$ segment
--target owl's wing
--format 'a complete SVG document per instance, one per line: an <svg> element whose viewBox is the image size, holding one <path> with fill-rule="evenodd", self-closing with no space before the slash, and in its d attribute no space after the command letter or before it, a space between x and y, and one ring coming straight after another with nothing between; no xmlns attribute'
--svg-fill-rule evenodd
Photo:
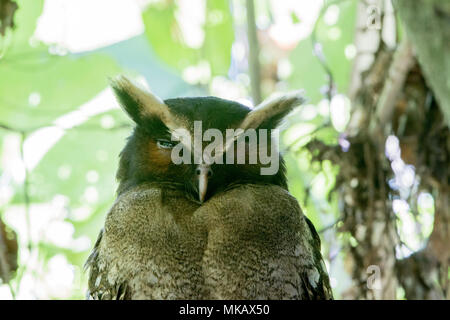
<svg viewBox="0 0 450 320"><path fill-rule="evenodd" d="M305 298L312 300L324 299L328 300L333 299L332 291L330 285L329 278L321 253L321 242L320 237L311 221L305 216L303 216L306 223L313 239L310 242L311 246L313 249L313 254L312 258L314 262L313 264L319 275L317 283L313 285L315 281L314 281L308 277L308 272L301 272L301 277L303 285L305 289Z"/></svg>
<svg viewBox="0 0 450 320"><path fill-rule="evenodd" d="M85 264L84 268L89 271L88 287L88 291L85 297L89 300L123 300L128 298L127 293L128 286L126 282L117 283L112 286L106 279L106 275L104 274L104 270L100 270L99 263L99 247L103 236L104 230L102 229L99 234L93 249Z"/></svg>
<svg viewBox="0 0 450 320"><path fill-rule="evenodd" d="M225 192L210 199L198 211L207 220L208 241L203 261L203 268L205 276L205 283L211 299L332 299L328 276L320 252L320 241L317 233L312 225L303 214L296 200L285 190L277 186L259 185L245 185Z"/></svg>

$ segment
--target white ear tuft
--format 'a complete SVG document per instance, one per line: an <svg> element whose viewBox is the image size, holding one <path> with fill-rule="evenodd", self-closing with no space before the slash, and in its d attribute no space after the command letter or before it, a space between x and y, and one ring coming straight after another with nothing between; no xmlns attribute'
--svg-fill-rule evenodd
<svg viewBox="0 0 450 320"><path fill-rule="evenodd" d="M148 90L143 88L126 77L122 75L120 75L110 80L110 83L120 103L127 113L137 122L146 117L157 117L170 129L175 129L176 127L175 120L166 104L157 96Z"/></svg>
<svg viewBox="0 0 450 320"><path fill-rule="evenodd" d="M267 121L274 121L276 124L294 108L300 105L306 101L303 94L303 90L299 90L276 96L267 99L253 109L246 117L241 124L240 127L245 130L251 128L255 129L263 123Z"/></svg>

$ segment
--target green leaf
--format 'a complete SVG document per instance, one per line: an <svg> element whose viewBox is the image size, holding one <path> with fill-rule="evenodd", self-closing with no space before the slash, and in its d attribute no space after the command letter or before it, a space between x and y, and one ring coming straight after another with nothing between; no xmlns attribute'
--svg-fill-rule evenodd
<svg viewBox="0 0 450 320"><path fill-rule="evenodd" d="M353 43L354 31L356 16L356 1L344 2L339 4L340 13L339 18L336 24L332 26L328 26L321 20L317 23L316 30L316 36L317 40L322 47L327 66L330 68L336 86L339 92L346 92L349 84L352 61L345 56L345 48ZM305 89L307 97L309 98L311 103L317 103L325 96L321 92L321 88L329 85L328 75L313 52L311 37L299 42L297 47L291 53L289 59L293 66L294 71L288 80L290 87L297 89L301 88Z"/></svg>
<svg viewBox="0 0 450 320"><path fill-rule="evenodd" d="M227 73L231 60L231 48L234 37L231 14L226 0L209 0L206 6L204 31L205 37L201 47L197 49L189 47L184 41L182 31L176 17L177 3L172 1L166 1L150 5L143 13L143 19L145 26L145 33L154 50L161 59L169 65L180 71L184 70L188 66L195 65L204 60L209 62L212 75L223 74Z"/></svg>
<svg viewBox="0 0 450 320"><path fill-rule="evenodd" d="M301 21L297 15L293 10L291 13L291 18L293 23L296 24L301 22Z"/></svg>
<svg viewBox="0 0 450 320"><path fill-rule="evenodd" d="M213 75L220 74L227 74L231 60L231 49L234 38L234 34L232 24L232 17L229 10L228 1L220 0L214 0L212 1L207 1L206 21L205 30L205 41L204 46L205 54L204 59L208 60L211 64L211 70Z"/></svg>
<svg viewBox="0 0 450 320"><path fill-rule="evenodd" d="M115 174L119 161L118 156L125 143L126 138L132 130L131 124L121 110L113 110L94 117L79 127L73 130L68 130L65 134L45 156L31 173L31 182L33 201L38 202L50 201L55 194L62 194L70 199L70 206L75 208L84 205L94 207L111 199L115 194L116 183ZM101 120L104 116L113 118L116 126L124 123L130 123L130 127L119 129L110 130L100 127Z"/></svg>
<svg viewBox="0 0 450 320"><path fill-rule="evenodd" d="M42 10L43 1L37 0L35 1L20 1L16 17L17 27L14 31L12 44L0 60L0 118L2 123L17 126L21 129L28 129L50 124L56 117L74 109L92 98L108 85L107 77L118 73L121 69L113 58L103 54L75 55L60 56L49 54L48 47L40 43L30 45L30 40L36 27L36 22Z"/></svg>
<svg viewBox="0 0 450 320"><path fill-rule="evenodd" d="M313 49L310 38L307 38L299 43L290 55L290 59L294 71L288 79L289 87L300 89L300 88L305 90L306 95L311 103L316 103L320 101L323 96L320 91L321 87L328 84L327 79L327 75L318 60L313 54Z"/></svg>
<svg viewBox="0 0 450 320"><path fill-rule="evenodd" d="M15 24L13 35L13 47L10 49L19 49L29 44L29 39L33 34L36 27L37 20L41 13L43 8L44 0L35 0L31 1L27 0L21 0L17 1L18 6L18 10L17 10L14 18Z"/></svg>
<svg viewBox="0 0 450 320"><path fill-rule="evenodd" d="M25 65L21 62L15 63L5 57L5 61L0 61L0 118L4 124L18 125L22 128L35 128L45 125L49 125L56 117L71 111L92 98L108 85L107 77L116 74L121 70L113 59L106 55L98 54L80 57L72 56L60 57L48 55L49 63L43 66L38 63ZM44 54L35 51L36 56Z"/></svg>
<svg viewBox="0 0 450 320"><path fill-rule="evenodd" d="M145 26L145 32L148 39L154 49L160 58L171 66L177 69L182 70L194 61L199 58L199 53L184 44L181 31L175 17L176 4L173 2L165 2L163 3L157 3L148 7L143 13L143 19Z"/></svg>

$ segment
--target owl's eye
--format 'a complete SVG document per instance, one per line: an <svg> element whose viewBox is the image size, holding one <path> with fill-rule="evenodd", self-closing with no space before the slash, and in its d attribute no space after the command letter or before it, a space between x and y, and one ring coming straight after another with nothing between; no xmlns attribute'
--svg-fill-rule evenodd
<svg viewBox="0 0 450 320"><path fill-rule="evenodd" d="M175 143L168 140L160 139L158 139L157 142L157 146L162 149L170 149L174 147L175 145Z"/></svg>

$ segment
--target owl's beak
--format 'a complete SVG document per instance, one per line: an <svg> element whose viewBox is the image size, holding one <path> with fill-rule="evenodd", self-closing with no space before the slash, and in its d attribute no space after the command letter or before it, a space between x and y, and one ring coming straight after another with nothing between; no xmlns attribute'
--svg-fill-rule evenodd
<svg viewBox="0 0 450 320"><path fill-rule="evenodd" d="M212 171L209 165L201 164L197 166L196 170L196 174L198 182L198 193L200 202L203 203L205 199L207 191L208 181L212 174Z"/></svg>

